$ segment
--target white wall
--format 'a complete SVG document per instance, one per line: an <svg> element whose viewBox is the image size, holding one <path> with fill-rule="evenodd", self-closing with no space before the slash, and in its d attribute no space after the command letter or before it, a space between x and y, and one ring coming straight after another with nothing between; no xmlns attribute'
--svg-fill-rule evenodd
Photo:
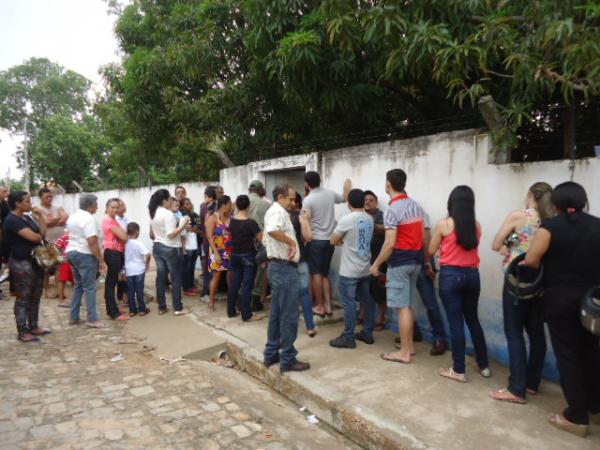
<svg viewBox="0 0 600 450"><path fill-rule="evenodd" d="M127 215L130 220L139 223L141 230L141 238L146 244L150 245L150 240L148 235L150 223L149 213L147 205L153 192L161 188L167 188L173 196L177 185L172 184L130 189L119 189L93 192L98 198L98 210L95 216L99 224L104 216L105 204L108 199L115 197L124 200L127 206ZM216 181L214 182L204 182L182 183L181 185L186 188L188 196L193 202L195 211L198 211L200 203L204 202L204 190L207 186L219 184ZM56 196L54 200L55 205L64 207L68 213L72 213L78 209L79 194L67 194Z"/></svg>
<svg viewBox="0 0 600 450"><path fill-rule="evenodd" d="M229 194L234 195L244 192L251 177L261 179L266 172L305 165L308 170L317 170L321 173L324 186L341 192L344 179L351 178L354 187L373 190L379 196L382 209L388 199L385 193L385 173L392 168L403 168L408 174L407 193L420 202L434 223L446 216L446 204L449 193L456 185L467 184L474 189L476 196L476 213L484 231L480 248L481 258L482 300L480 306L480 315L486 332L491 353L501 360L507 360L502 325L501 295L503 279L500 256L491 250L491 241L504 218L511 211L523 207L527 188L535 182L544 181L554 185L572 179L585 187L589 196L592 214L600 215L600 158L591 158L572 162L562 161L496 165L488 163L488 156L491 146L490 138L473 129L422 137L407 140L365 145L308 155L263 161L221 171L221 183ZM345 205L337 205L336 210L338 217L348 211Z"/></svg>

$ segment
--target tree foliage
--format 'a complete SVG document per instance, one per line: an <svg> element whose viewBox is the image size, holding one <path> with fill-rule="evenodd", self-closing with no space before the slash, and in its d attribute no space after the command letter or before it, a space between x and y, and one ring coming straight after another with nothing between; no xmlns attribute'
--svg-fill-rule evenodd
<svg viewBox="0 0 600 450"><path fill-rule="evenodd" d="M77 73L66 69L44 58L32 58L21 64L0 72L0 127L6 129L13 134L17 134L23 131L25 120L28 120L28 131L34 134L46 119L55 114L59 114L66 117L75 118L85 113L89 105L88 94L91 84L89 80Z"/></svg>
<svg viewBox="0 0 600 450"><path fill-rule="evenodd" d="M462 0L433 0L426 2L407 2L403 0L177 0L137 0L120 11L116 30L124 55L122 67L109 67L104 73L113 95L113 112L128 121L131 143L121 161L124 167L138 160L159 171L174 170L183 177L213 176L219 163L208 149L218 141L236 163L284 152L336 144L332 136L357 134L369 130L397 131L417 122L438 123L450 116L469 117L454 126L468 127L482 95L492 95L499 106L508 131L503 138L513 143L520 127L536 118L533 112L548 105L584 102L599 95L600 86L600 8L594 1Z"/></svg>

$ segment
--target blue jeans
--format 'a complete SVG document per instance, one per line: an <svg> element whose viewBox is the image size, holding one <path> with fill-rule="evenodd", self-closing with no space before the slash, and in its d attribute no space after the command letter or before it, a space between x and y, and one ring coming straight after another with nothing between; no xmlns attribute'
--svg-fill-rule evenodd
<svg viewBox="0 0 600 450"><path fill-rule="evenodd" d="M520 300L511 294L505 286L503 292L503 305L504 329L508 347L510 370L509 383L507 388L513 395L526 398L526 389L537 391L540 385L546 349L546 340L544 330L543 303L542 298L537 298L525 300ZM527 350L524 337L524 330L529 336L529 359L527 355Z"/></svg>
<svg viewBox="0 0 600 450"><path fill-rule="evenodd" d="M127 277L128 299L128 303L130 313L145 312L146 310L146 305L144 299L144 291L145 273L141 274ZM137 301L137 307L136 304L136 299Z"/></svg>
<svg viewBox="0 0 600 450"><path fill-rule="evenodd" d="M275 362L280 358L280 368L288 368L295 364L297 351L293 345L297 337L299 314L299 279L297 271L297 267L277 262L269 262L267 271L270 283L272 296L266 346L264 352L265 361Z"/></svg>
<svg viewBox="0 0 600 450"><path fill-rule="evenodd" d="M182 287L184 291L188 291L194 288L194 279L196 262L198 257L198 250L188 250L186 254L183 255L183 264L182 283Z"/></svg>
<svg viewBox="0 0 600 450"><path fill-rule="evenodd" d="M243 322L248 320L253 316L251 307L252 299L252 290L257 269L257 265L255 260L256 252L249 252L245 253L232 253L231 259L232 281L231 285L228 290L227 312L229 317L234 317L236 314L236 302L241 286L240 306L240 310Z"/></svg>
<svg viewBox="0 0 600 450"><path fill-rule="evenodd" d="M373 298L370 292L370 276L359 278L352 278L339 276L339 288L343 303L344 311L344 335L353 340L355 331L357 314L356 309L356 302L358 298L363 303L364 311L364 331L367 336L373 337L375 317L375 306Z"/></svg>
<svg viewBox="0 0 600 450"><path fill-rule="evenodd" d="M183 264L182 249L180 248L166 246L160 243L155 242L153 246L153 255L155 259L157 267L156 286L158 306L161 311L167 310L166 299L166 287L169 274L171 279L173 307L175 311L180 311L183 307L181 299L182 293L181 279Z"/></svg>
<svg viewBox="0 0 600 450"><path fill-rule="evenodd" d="M298 265L297 273L298 272L300 287L300 300L304 319L306 328L309 331L315 328L312 306L312 300L310 294L310 278L308 262L302 260Z"/></svg>
<svg viewBox="0 0 600 450"><path fill-rule="evenodd" d="M76 251L67 252L67 261L71 264L74 281L74 288L71 303L70 319L73 321L79 320L81 302L84 292L86 296L87 316L87 322L94 322L99 320L97 311L96 288L96 277L98 269L98 261L94 255L81 253Z"/></svg>
<svg viewBox="0 0 600 450"><path fill-rule="evenodd" d="M479 368L483 369L489 367L485 337L478 316L478 304L480 292L480 278L479 271L475 268L465 268L442 266L440 273L439 286L440 296L447 314L450 330L453 364L453 369L456 373L465 374L465 360L466 342L464 326L465 321L471 335Z"/></svg>
<svg viewBox="0 0 600 450"><path fill-rule="evenodd" d="M432 331L433 341L446 341L447 339L443 321L435 292L434 283L432 279L427 276L425 268L423 266L419 273L416 286L426 310Z"/></svg>

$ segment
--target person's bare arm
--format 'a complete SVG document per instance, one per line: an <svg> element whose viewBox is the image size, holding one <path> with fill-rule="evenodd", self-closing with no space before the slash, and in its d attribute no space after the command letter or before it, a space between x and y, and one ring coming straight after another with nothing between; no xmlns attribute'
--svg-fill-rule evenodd
<svg viewBox="0 0 600 450"><path fill-rule="evenodd" d="M268 233L272 238L284 243L289 247L288 259L291 260L293 259L297 252L297 248L295 240L292 239L286 235L283 231L279 230L269 231Z"/></svg>
<svg viewBox="0 0 600 450"><path fill-rule="evenodd" d="M523 264L535 268L539 267L543 258L548 251L551 240L551 234L548 230L541 228L536 231L533 237L528 250Z"/></svg>
<svg viewBox="0 0 600 450"><path fill-rule="evenodd" d="M92 236L87 238L87 241L90 249L92 253L97 259L99 263L99 269L100 271L104 271L106 267L105 266L102 255L99 245L98 237L96 236Z"/></svg>
<svg viewBox="0 0 600 450"><path fill-rule="evenodd" d="M220 259L219 253L214 241L214 234L216 226L216 217L212 215L208 217L205 223L206 236L210 247L217 258Z"/></svg>
<svg viewBox="0 0 600 450"><path fill-rule="evenodd" d="M391 229L385 229L385 240L381 250L378 256L371 267L370 270L371 275L376 276L380 275L379 269L383 263L387 261L393 252L396 240L397 232L397 228Z"/></svg>
<svg viewBox="0 0 600 450"><path fill-rule="evenodd" d="M179 225L174 229L170 232L166 234L169 239L173 239L177 236L181 234L181 232L185 230L187 225L189 221L189 216L184 216L180 221Z"/></svg>
<svg viewBox="0 0 600 450"><path fill-rule="evenodd" d="M57 225L64 226L66 223L69 217L68 213L67 213L63 207L59 207L59 218L57 224Z"/></svg>
<svg viewBox="0 0 600 450"><path fill-rule="evenodd" d="M121 226L117 225L117 226L111 228L111 231L120 241L125 242L128 240L128 236L126 232Z"/></svg>
<svg viewBox="0 0 600 450"><path fill-rule="evenodd" d="M492 250L496 251L500 251L504 246L504 242L507 236L514 231L517 225L522 213L518 211L515 211L507 216L495 236L492 243Z"/></svg>
<svg viewBox="0 0 600 450"><path fill-rule="evenodd" d="M39 208L33 206L32 211L32 215L39 227L41 236L44 237L46 236L47 226L44 214L43 213Z"/></svg>
<svg viewBox="0 0 600 450"><path fill-rule="evenodd" d="M436 254L440 246L442 240L443 234L444 224L441 220L436 226L430 240L428 248L428 253L430 257Z"/></svg>
<svg viewBox="0 0 600 450"><path fill-rule="evenodd" d="M330 244L334 246L342 245L343 243L343 241L344 235L333 233L330 239Z"/></svg>
<svg viewBox="0 0 600 450"><path fill-rule="evenodd" d="M346 179L343 186L343 198L344 202L346 202L348 198L349 193L352 188L352 182L350 179Z"/></svg>
<svg viewBox="0 0 600 450"><path fill-rule="evenodd" d="M312 241L313 237L309 219L307 215L300 215L299 218L300 223L301 227L301 232L303 240L307 243Z"/></svg>

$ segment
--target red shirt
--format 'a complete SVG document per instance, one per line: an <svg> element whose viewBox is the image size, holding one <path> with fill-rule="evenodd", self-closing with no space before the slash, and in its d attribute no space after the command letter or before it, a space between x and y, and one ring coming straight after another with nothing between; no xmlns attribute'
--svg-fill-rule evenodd
<svg viewBox="0 0 600 450"><path fill-rule="evenodd" d="M419 204L404 193L397 196L391 199L388 210L384 213L384 225L386 229L396 229L397 231L393 254L390 258L389 263L391 267L410 264L421 264L423 256L423 240L424 212Z"/></svg>

